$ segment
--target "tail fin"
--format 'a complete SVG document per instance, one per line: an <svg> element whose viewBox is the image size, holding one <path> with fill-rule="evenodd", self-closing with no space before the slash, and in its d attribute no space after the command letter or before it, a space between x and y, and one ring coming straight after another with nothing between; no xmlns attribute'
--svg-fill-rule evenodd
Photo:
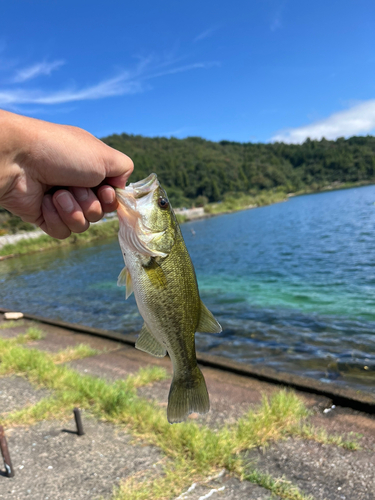
<svg viewBox="0 0 375 500"><path fill-rule="evenodd" d="M202 373L197 365L192 374L188 378L184 378L176 374L174 375L169 394L168 401L167 418L170 423L176 423L181 422L186 419L188 415L194 412L202 414L207 413L210 408L209 398L205 381Z"/></svg>

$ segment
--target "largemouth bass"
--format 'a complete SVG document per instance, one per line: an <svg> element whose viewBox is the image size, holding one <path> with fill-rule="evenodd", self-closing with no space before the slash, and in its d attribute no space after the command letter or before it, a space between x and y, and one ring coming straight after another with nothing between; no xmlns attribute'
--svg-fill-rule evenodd
<svg viewBox="0 0 375 500"><path fill-rule="evenodd" d="M118 284L126 286L126 299L134 291L136 302L144 323L136 344L136 348L158 357L164 357L168 351L173 367L173 376L168 399L167 419L171 423L182 422L192 411L203 414L209 411L209 398L204 378L197 364L195 348L195 331L217 333L222 331L221 327L200 299L194 268L184 242L179 225L165 191L159 183L156 174L152 174L144 180L130 184L124 189L116 189L116 194L119 204L117 212L119 220L119 242L124 256L125 266L119 277Z"/></svg>

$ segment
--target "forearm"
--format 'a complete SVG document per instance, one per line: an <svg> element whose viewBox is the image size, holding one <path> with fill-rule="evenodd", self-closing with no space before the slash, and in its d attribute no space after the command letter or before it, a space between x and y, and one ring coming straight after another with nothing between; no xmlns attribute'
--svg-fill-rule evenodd
<svg viewBox="0 0 375 500"><path fill-rule="evenodd" d="M21 172L20 164L22 160L27 154L29 140L25 131L24 117L19 116L2 110L0 110L0 200L12 187Z"/></svg>

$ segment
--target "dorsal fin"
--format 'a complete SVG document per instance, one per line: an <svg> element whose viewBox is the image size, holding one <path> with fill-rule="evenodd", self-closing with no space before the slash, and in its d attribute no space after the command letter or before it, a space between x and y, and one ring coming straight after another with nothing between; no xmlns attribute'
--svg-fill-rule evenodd
<svg viewBox="0 0 375 500"><path fill-rule="evenodd" d="M126 267L124 267L120 274L118 278L117 285L120 286L126 286L126 291L125 295L126 299L133 293L133 286L130 274Z"/></svg>
<svg viewBox="0 0 375 500"><path fill-rule="evenodd" d="M143 351L148 353L156 357L164 357L167 353L166 349L152 336L145 323L141 330L138 338L135 345L136 348Z"/></svg>
<svg viewBox="0 0 375 500"><path fill-rule="evenodd" d="M221 333L222 329L221 325L218 323L212 314L203 303L201 300L200 305L201 305L200 314L200 318L199 323L197 329L198 332L207 333Z"/></svg>

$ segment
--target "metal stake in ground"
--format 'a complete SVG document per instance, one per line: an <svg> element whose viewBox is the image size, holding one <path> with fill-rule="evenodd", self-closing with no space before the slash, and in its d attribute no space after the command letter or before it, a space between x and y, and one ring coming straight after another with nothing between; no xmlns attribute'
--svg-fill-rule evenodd
<svg viewBox="0 0 375 500"><path fill-rule="evenodd" d="M0 448L3 459L7 477L13 477L14 475L14 470L12 465L8 448L7 441L5 435L3 426L0 425Z"/></svg>
<svg viewBox="0 0 375 500"><path fill-rule="evenodd" d="M84 432L81 417L80 411L78 408L74 408L73 410L76 424L77 429L77 433L79 436L84 435Z"/></svg>

